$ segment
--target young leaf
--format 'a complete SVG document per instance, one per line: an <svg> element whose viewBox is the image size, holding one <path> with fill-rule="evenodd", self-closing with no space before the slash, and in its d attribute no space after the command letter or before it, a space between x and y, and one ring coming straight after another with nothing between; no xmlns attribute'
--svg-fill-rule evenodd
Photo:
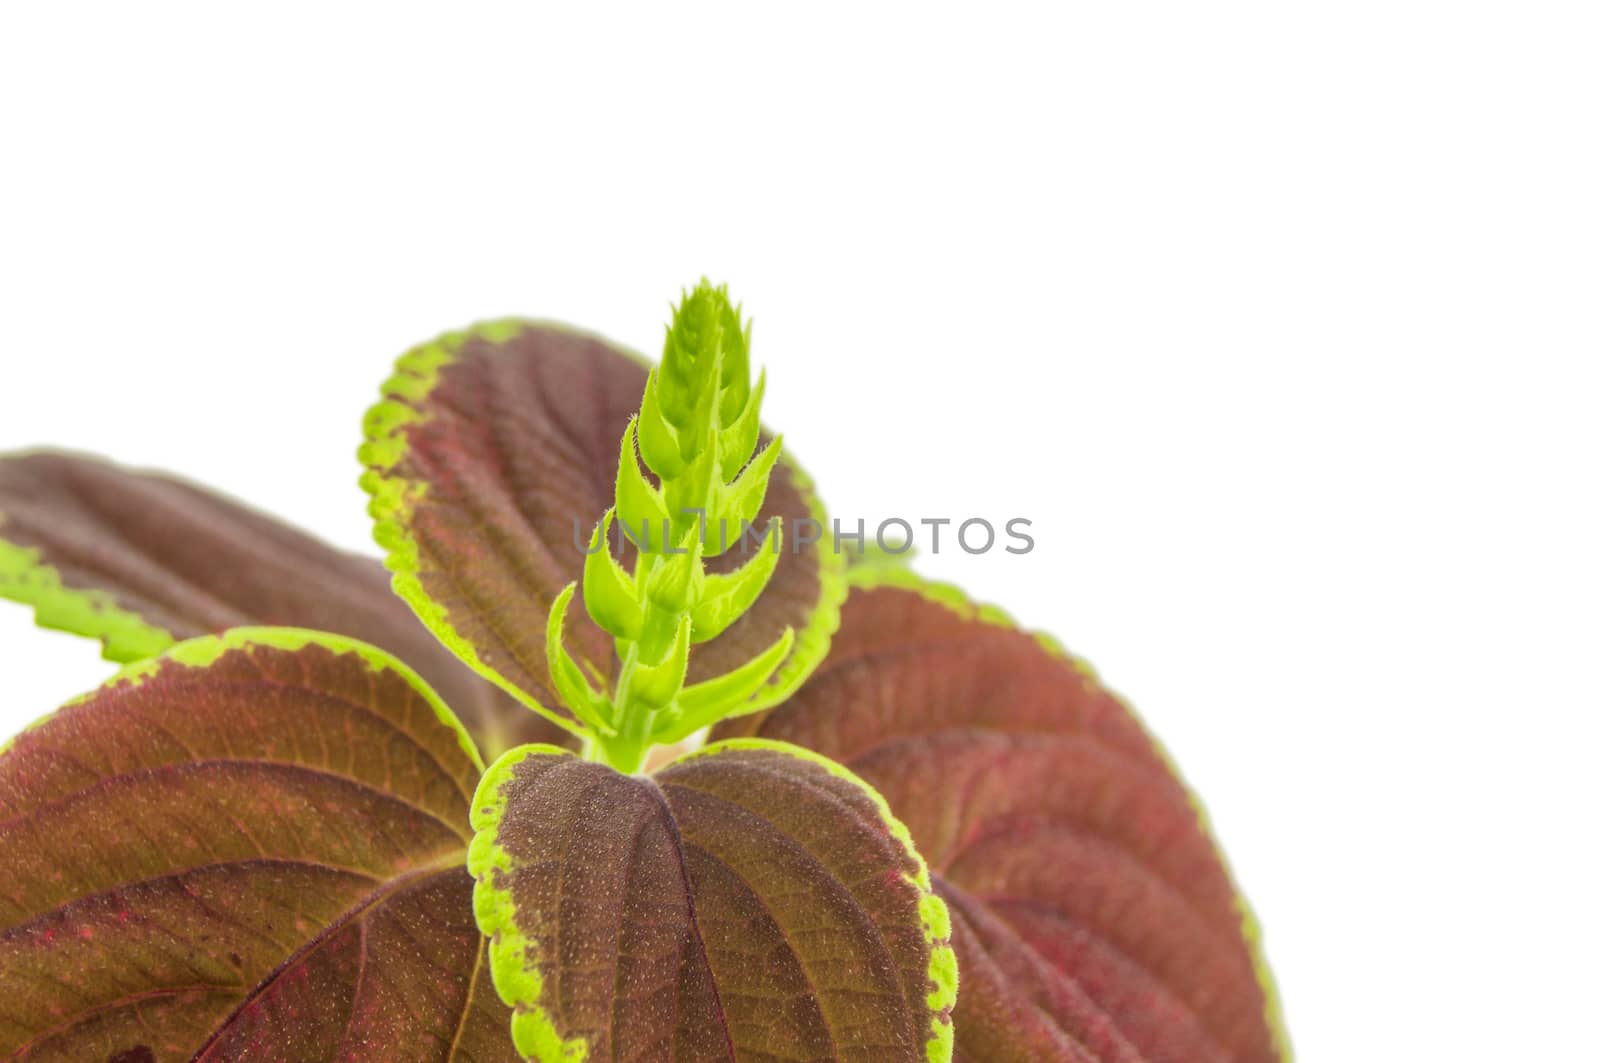
<svg viewBox="0 0 1600 1063"><path fill-rule="evenodd" d="M691 685L683 690L676 702L677 715L664 720L658 728L654 740L662 745L677 742L746 706L750 698L766 681L791 650L794 637L792 629L787 631L767 650L744 665L721 676Z"/></svg>
<svg viewBox="0 0 1600 1063"><path fill-rule="evenodd" d="M660 492L646 480L635 450L636 421L630 421L622 437L616 486L616 511L627 526L640 530L640 538L647 546L654 545L650 529L657 529L655 534L660 535L671 515Z"/></svg>
<svg viewBox="0 0 1600 1063"><path fill-rule="evenodd" d="M726 743L679 760L650 778L624 775L547 746L524 747L503 756L485 776L474 802L471 860L478 920L490 940L491 971L502 998L513 1007L513 1040L526 1058L544 1061L855 1059L894 1063L950 1059L949 1013L956 992L945 907L930 893L925 869L903 830L877 795L841 767L802 750L760 741Z"/></svg>
<svg viewBox="0 0 1600 1063"><path fill-rule="evenodd" d="M334 636L288 629L245 629L179 644L164 656L138 665L17 737L0 763L0 1057L26 1060L311 1063L343 1058L442 1063L506 1063L517 1058L504 1032L511 1015L488 988L486 946L475 925L467 870L469 797L482 765L465 731L414 673L374 648Z"/></svg>
<svg viewBox="0 0 1600 1063"><path fill-rule="evenodd" d="M1197 806L1165 756L1125 705L1054 644L1016 629L1002 615L892 566L868 566L852 572L853 590L827 662L791 700L768 713L725 721L712 737L749 734L793 742L840 760L878 789L907 824L952 912L964 983L956 1018L958 1059L1278 1062L1289 1053L1252 918L1241 900Z"/></svg>
<svg viewBox="0 0 1600 1063"><path fill-rule="evenodd" d="M778 438L770 442L743 470L729 486L720 507L708 516L719 524L725 520L730 528L738 528L755 521L759 513L761 500L767 491L772 470L781 452L782 440ZM707 554L721 553L720 549L713 551L708 545ZM720 545L717 537L710 537L710 543Z"/></svg>
<svg viewBox="0 0 1600 1063"><path fill-rule="evenodd" d="M557 712L542 639L550 605L562 588L582 574L584 537L615 500L620 440L643 399L648 372L643 362L593 337L555 327L503 320L441 337L404 355L384 389L385 399L368 413L363 457L377 540L387 551L397 589L436 633L478 671L526 701ZM843 558L826 546L826 535L813 534L784 552L765 595L720 637L694 650L689 669L690 682L724 673L767 647L790 626L798 633L795 651L760 694L758 704L773 703L799 683L824 655L843 594ZM778 515L827 528L826 517L803 474L787 458L775 467L760 523ZM573 656L610 675L617 666L611 635L574 610L566 634ZM688 382L657 375L657 417L688 421ZM746 558L736 549L708 564L711 571L730 571ZM664 445L656 435L652 428L641 439L649 459ZM631 566L632 546L620 560Z"/></svg>
<svg viewBox="0 0 1600 1063"><path fill-rule="evenodd" d="M698 544L692 544L681 553L660 558L652 567L646 582L647 596L650 602L673 614L684 610L698 585L702 585L706 577L701 568Z"/></svg>
<svg viewBox="0 0 1600 1063"><path fill-rule="evenodd" d="M614 511L609 509L591 537L583 571L585 602L589 614L598 626L618 637L639 639L643 621L643 611L637 599L637 590L632 576L621 567L611 552L609 544Z"/></svg>
<svg viewBox="0 0 1600 1063"><path fill-rule="evenodd" d="M722 442L724 446L719 455L724 469L742 469L752 456L760 435L759 412L764 396L766 380L764 369L743 408L734 419L726 421Z"/></svg>
<svg viewBox="0 0 1600 1063"><path fill-rule="evenodd" d="M647 380L639 414L638 440L640 453L649 467L668 477L675 477L683 471L684 461L676 429L666 420L659 403L656 391L656 370L652 370Z"/></svg>
<svg viewBox="0 0 1600 1063"><path fill-rule="evenodd" d="M749 609L764 591L781 557L782 545L781 522L775 519L772 526L773 541L756 552L754 556L735 571L707 576L699 602L693 608L694 640L698 644L716 637Z"/></svg>
<svg viewBox="0 0 1600 1063"><path fill-rule="evenodd" d="M158 474L130 471L97 459L49 451L0 457L0 595L34 606L39 623L101 640L107 658L124 664L157 654L182 639L244 625L282 624L330 631L370 642L404 659L433 685L486 749L496 752L526 741L563 741L567 737L460 664L390 591L388 575L377 560L337 550L278 521L201 488Z"/></svg>
<svg viewBox="0 0 1600 1063"><path fill-rule="evenodd" d="M658 664L639 664L634 673L632 693L639 704L652 709L663 709L682 690L688 664L690 643L691 619L685 614L681 619L665 656Z"/></svg>
<svg viewBox="0 0 1600 1063"><path fill-rule="evenodd" d="M565 622L570 604L577 587L575 583L567 586L551 606L546 626L546 652L553 682L566 709L593 733L609 734L615 732L605 714L606 702L591 684L582 669L565 648Z"/></svg>

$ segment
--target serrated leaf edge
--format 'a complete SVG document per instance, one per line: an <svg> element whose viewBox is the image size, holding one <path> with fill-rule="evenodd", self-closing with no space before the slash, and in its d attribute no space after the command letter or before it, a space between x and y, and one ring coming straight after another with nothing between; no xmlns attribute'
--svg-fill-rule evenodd
<svg viewBox="0 0 1600 1063"><path fill-rule="evenodd" d="M562 1038L548 1011L540 1005L544 984L531 959L535 948L516 924L515 901L510 891L494 884L497 874L511 870L511 855L496 841L509 797L504 791L519 764L532 755L571 756L571 752L548 744L529 744L502 754L483 775L473 800L470 820L474 835L468 850L467 869L474 879L474 913L480 931L489 939L490 973L500 999L513 1010L511 1033L516 1050L525 1058L545 1063L584 1063L590 1047L584 1038Z"/></svg>
<svg viewBox="0 0 1600 1063"><path fill-rule="evenodd" d="M1264 1017L1273 1038L1274 1047L1282 1063L1292 1063L1293 1052L1283 1013L1281 994L1265 955L1262 925L1242 890L1217 836L1209 813L1193 787L1188 784L1169 749L1159 740L1128 700L1105 684L1093 667L1086 661L1067 651L1057 639L1046 633L1026 630L1006 612L994 605L977 602L956 585L924 578L908 568L890 565L869 565L849 569L845 579L850 589L892 588L913 592L966 618L1030 635L1049 654L1061 660L1105 690L1139 726L1172 775L1184 789L1200 830L1211 844L1232 887L1235 907L1256 977L1265 998Z"/></svg>
<svg viewBox="0 0 1600 1063"><path fill-rule="evenodd" d="M482 321L466 329L445 333L402 354L396 361L394 371L381 387L382 399L369 408L363 420L364 441L356 452L365 469L359 483L368 496L373 539L383 551L394 592L407 602L424 625L465 664L529 708L570 733L583 737L585 731L571 718L549 708L482 659L476 646L455 627L445 606L434 600L422 585L419 545L409 531L413 511L427 492L427 484L391 474L410 448L405 429L427 421L429 416L416 407L437 387L442 372L456 361L464 344L475 337L499 344L532 327L550 328L585 336L590 335L564 325L521 318L507 318Z"/></svg>
<svg viewBox="0 0 1600 1063"><path fill-rule="evenodd" d="M793 650L763 688L748 702L723 718L731 718L769 709L788 699L807 680L826 658L841 621L841 611L849 590L845 555L834 547L831 535L824 535L815 545L819 585L817 601L803 628L796 630ZM827 512L811 478L794 458L788 447L778 463L788 468L795 489L807 500L809 517L825 532L831 529Z"/></svg>
<svg viewBox="0 0 1600 1063"><path fill-rule="evenodd" d="M31 608L37 626L99 640L104 658L119 664L137 661L162 652L178 641L172 633L152 624L118 604L113 595L101 589L68 587L57 568L44 560L43 550L7 540L0 534L0 596ZM6 525L5 515L0 511L0 530Z"/></svg>
<svg viewBox="0 0 1600 1063"><path fill-rule="evenodd" d="M927 1063L949 1063L953 1054L955 1029L951 1017L957 998L959 978L955 953L950 943L952 931L950 916L944 901L933 891L929 869L904 823L895 816L886 799L873 787L843 764L819 753L788 742L758 738L733 738L722 740L687 753L674 760L669 767L734 750L758 750L778 752L815 765L862 790L873 803L888 833L914 862L918 871L905 877L919 892L919 910L924 938L930 949L928 972L929 990L924 1002L933 1014L925 1047Z"/></svg>
<svg viewBox="0 0 1600 1063"><path fill-rule="evenodd" d="M350 637L303 628L264 626L242 626L214 635L202 636L180 642L160 655L126 665L100 686L65 703L63 708L79 704L120 686L141 684L170 664L199 669L209 666L230 652L241 651L248 654L260 648L296 652L313 644L341 656L352 655L359 657L371 672L393 671L402 678L425 699L438 722L450 730L476 770L483 771L483 761L474 741L456 715L420 675L398 658L375 646Z"/></svg>

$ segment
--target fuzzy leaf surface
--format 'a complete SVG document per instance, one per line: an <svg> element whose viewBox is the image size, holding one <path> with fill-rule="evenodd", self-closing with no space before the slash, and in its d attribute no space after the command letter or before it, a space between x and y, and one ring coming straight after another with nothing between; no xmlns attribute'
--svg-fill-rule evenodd
<svg viewBox="0 0 1600 1063"><path fill-rule="evenodd" d="M1048 641L1018 630L1003 616L892 565L858 569L829 658L795 697L772 711L719 724L712 736L755 735L795 743L839 760L880 791L910 829L950 910L963 983L956 1019L956 1060L1098 1061L1102 1063L1272 1063L1287 1057L1273 991L1257 947L1255 928L1193 798L1134 715L1084 667Z"/></svg>
<svg viewBox="0 0 1600 1063"><path fill-rule="evenodd" d="M231 1061L307 1063L352 1059L423 1063L501 1063L517 1058L504 1031L510 1016L490 987L485 944L475 925L467 870L469 799L482 765L465 731L413 673L377 649L332 636L289 629L239 629L224 637L195 639L140 665L24 732L0 757L0 1058L37 1063Z"/></svg>
<svg viewBox="0 0 1600 1063"><path fill-rule="evenodd" d="M506 754L486 775L475 802L472 861L479 923L490 937L495 984L514 1009L514 1040L526 1057L539 1060L666 1061L848 1060L893 1063L948 1059L955 980L947 913L930 889L925 866L880 798L837 765L793 747L760 741L725 743L678 760L651 777L627 776L551 747L532 746Z"/></svg>
<svg viewBox="0 0 1600 1063"><path fill-rule="evenodd" d="M491 754L528 741L560 741L565 735L462 665L390 590L390 577L377 559L344 552L218 494L161 474L133 471L96 459L52 451L0 458L0 595L32 605L41 624L101 640L106 658L125 664L157 654L180 640L246 625L283 625L327 631L372 643L398 656L427 679Z"/></svg>
<svg viewBox="0 0 1600 1063"><path fill-rule="evenodd" d="M648 369L643 361L594 337L558 327L502 320L444 336L403 355L384 389L385 399L368 413L363 454L377 540L387 551L398 589L442 638L485 676L559 717L570 716L550 692L544 634L550 605L568 584L581 578L590 534L615 500L621 440L642 400ZM760 601L718 637L694 649L689 682L726 673L768 647L791 625L797 633L796 649L768 686L768 702L796 686L824 655L843 595L843 558L820 542L784 552ZM799 518L827 521L803 473L785 460L775 470L758 529L772 516L783 516L787 531ZM617 669L612 637L592 622L587 609L574 607L565 631L573 656L606 677ZM751 558L736 548L709 563L713 572L730 571ZM617 557L631 571L633 547L625 542Z"/></svg>

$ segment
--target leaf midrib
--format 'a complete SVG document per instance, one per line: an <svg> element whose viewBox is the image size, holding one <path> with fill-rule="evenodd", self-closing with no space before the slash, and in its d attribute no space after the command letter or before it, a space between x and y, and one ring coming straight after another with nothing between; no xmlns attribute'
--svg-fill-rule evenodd
<svg viewBox="0 0 1600 1063"><path fill-rule="evenodd" d="M901 967L875 919L856 897L857 882L847 882L835 874L832 868L800 840L750 808L733 801L717 792L673 778L668 784L697 793L726 807L764 820L772 831L828 875L845 885L853 903L867 916L866 920L873 932L873 945L896 973L896 980L903 990L899 999L915 1002L916 998L907 982L907 972ZM747 877L726 860L704 847L686 839L684 843L725 868L751 895L768 915L784 940L785 945L794 957L825 1019L829 1018L822 1004L825 997L817 987L802 951L767 900ZM839 809L846 815L859 819L859 813L836 795L804 779L800 783L811 793ZM792 777L776 773L764 766L749 764L744 765L764 775L777 776L787 781L794 781ZM826 1030L830 1041L837 1050L838 1040L832 1021L827 1021Z"/></svg>

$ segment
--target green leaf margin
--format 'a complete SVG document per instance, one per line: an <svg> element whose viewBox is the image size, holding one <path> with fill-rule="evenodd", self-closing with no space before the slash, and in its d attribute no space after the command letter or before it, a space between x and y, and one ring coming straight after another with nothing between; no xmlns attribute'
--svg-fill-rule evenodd
<svg viewBox="0 0 1600 1063"><path fill-rule="evenodd" d="M494 886L492 872L511 870L510 854L495 843L509 797L504 791L519 763L533 755L572 756L571 751L547 744L528 744L502 754L483 775L473 800L470 823L475 833L468 850L467 870L474 879L474 913L480 932L487 936L491 978L502 1001L512 1010L511 1033L514 1046L524 1058L555 1063L580 1063L588 1059L588 1043L584 1038L562 1039L547 1011L539 1005L543 994L542 978L527 960L532 944L515 923L516 907L512 891Z"/></svg>
<svg viewBox="0 0 1600 1063"><path fill-rule="evenodd" d="M341 656L356 654L372 672L394 671L425 699L439 721L454 734L460 747L480 774L485 766L473 739L454 713L421 676L402 661L376 646L342 635L294 627L244 626L230 629L221 634L202 636L179 642L161 654L130 663L94 689L65 702L60 709L40 717L0 746L0 756L10 750L19 736L40 726L60 712L121 686L139 686L170 663L201 670L231 651L253 652L257 647L294 652L314 645Z"/></svg>
<svg viewBox="0 0 1600 1063"><path fill-rule="evenodd" d="M104 659L118 663L128 663L151 657L172 647L179 640L170 632L149 623L136 614L121 607L110 593L99 589L83 589L67 586L57 568L45 561L41 550L4 539L5 514L0 512L0 596L32 608L37 626L100 640Z"/></svg>
<svg viewBox="0 0 1600 1063"><path fill-rule="evenodd" d="M931 580L903 566L871 564L854 567L846 575L851 589L891 588L915 592L965 618L1029 634L1049 655L1057 657L1102 687L1141 728L1173 777L1183 786L1199 827L1216 852L1231 885L1241 929L1258 982L1265 997L1265 1019L1273 1037L1273 1045L1283 1063L1292 1063L1293 1052L1284 1017L1280 991L1265 956L1261 923L1241 889L1216 834L1208 811L1177 766L1176 760L1126 698L1105 684L1091 664L1066 650L1057 639L1046 633L1026 630L1005 611L994 605L976 602L965 591L952 584Z"/></svg>
<svg viewBox="0 0 1600 1063"><path fill-rule="evenodd" d="M792 451L786 444L784 454L779 460L788 470L795 489L809 500L808 515L826 535L816 543L819 585L818 600L804 628L796 632L794 643L789 655L773 676L748 702L740 706L730 717L746 715L773 707L788 699L825 660L842 619L841 610L848 594L847 561L831 532L830 518L810 476L793 458Z"/></svg>
<svg viewBox="0 0 1600 1063"><path fill-rule="evenodd" d="M520 762L532 755L572 756L571 752L551 745L533 744L504 753L484 774L473 802L471 825L476 833L469 848L468 871L475 878L474 907L480 930L489 937L490 973L502 1000L513 1010L512 1041L524 1057L544 1063L581 1063L588 1058L588 1044L583 1038L563 1039L541 1005L542 979L527 961L531 944L515 923L515 902L510 891L494 885L490 872L511 869L510 855L495 842L509 797L503 792ZM881 794L849 769L827 757L791 743L757 738L736 738L714 743L679 757L667 767L734 749L773 750L819 766L834 776L856 785L871 798L889 832L919 868L909 881L920 891L919 911L930 952L928 979L933 986L924 1003L933 1012L954 1008L958 990L957 960L950 942L952 928L947 906L933 891L929 870L905 825L894 814ZM950 1063L954 1051L954 1023L935 1021L925 1048L927 1063Z"/></svg>

